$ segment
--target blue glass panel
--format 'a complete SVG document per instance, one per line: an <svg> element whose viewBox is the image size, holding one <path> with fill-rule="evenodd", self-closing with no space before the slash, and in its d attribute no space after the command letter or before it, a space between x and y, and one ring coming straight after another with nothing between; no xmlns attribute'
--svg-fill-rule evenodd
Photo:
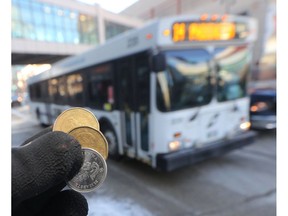
<svg viewBox="0 0 288 216"><path fill-rule="evenodd" d="M20 9L21 7L21 10L25 8L25 9L29 9L30 5L30 3L26 1L20 1L18 2Z"/></svg>
<svg viewBox="0 0 288 216"><path fill-rule="evenodd" d="M54 20L55 18L55 25L60 28L64 27L63 26L63 17L61 16L55 15Z"/></svg>
<svg viewBox="0 0 288 216"><path fill-rule="evenodd" d="M66 29L72 29L72 23L70 18L68 17L64 17L64 21L63 19L64 23L65 30Z"/></svg>
<svg viewBox="0 0 288 216"><path fill-rule="evenodd" d="M32 10L32 11L36 11L40 12L42 9L43 5L41 3L33 1L31 4Z"/></svg>
<svg viewBox="0 0 288 216"><path fill-rule="evenodd" d="M54 24L54 16L53 18L52 14L48 13L45 13L44 16L45 25L49 26L53 26Z"/></svg>
<svg viewBox="0 0 288 216"><path fill-rule="evenodd" d="M65 34L65 42L68 43L72 43L73 41L71 31L67 30L66 29L64 36Z"/></svg>
<svg viewBox="0 0 288 216"><path fill-rule="evenodd" d="M22 21L25 23L33 23L34 20L33 19L31 11L25 8L22 8L21 11Z"/></svg>
<svg viewBox="0 0 288 216"><path fill-rule="evenodd" d="M53 40L52 28L53 29L51 26L45 26L45 41L52 42Z"/></svg>
<svg viewBox="0 0 288 216"><path fill-rule="evenodd" d="M19 20L20 18L20 7L19 9L18 5L14 4L16 5L12 5L11 11L12 15L12 20Z"/></svg>
<svg viewBox="0 0 288 216"><path fill-rule="evenodd" d="M22 38L22 27L21 23L16 21L15 23L13 20L12 25L12 37L15 38Z"/></svg>
<svg viewBox="0 0 288 216"><path fill-rule="evenodd" d="M45 29L42 27L38 27L36 34L36 39L40 41L45 41Z"/></svg>
<svg viewBox="0 0 288 216"><path fill-rule="evenodd" d="M57 42L64 42L64 36L63 31L57 31Z"/></svg>
<svg viewBox="0 0 288 216"><path fill-rule="evenodd" d="M34 26L30 24L26 24L22 26L23 32L23 38L28 39L30 39L35 40L36 38L36 34L34 28Z"/></svg>
<svg viewBox="0 0 288 216"><path fill-rule="evenodd" d="M37 25L43 25L44 23L44 17L42 12L40 11L36 11L33 13L34 19L34 23Z"/></svg>

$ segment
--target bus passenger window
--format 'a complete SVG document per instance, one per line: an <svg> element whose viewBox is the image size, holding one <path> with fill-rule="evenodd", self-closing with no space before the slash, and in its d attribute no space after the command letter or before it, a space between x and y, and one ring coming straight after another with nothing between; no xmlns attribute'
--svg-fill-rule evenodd
<svg viewBox="0 0 288 216"><path fill-rule="evenodd" d="M30 99L33 101L43 101L43 102L48 100L47 83L47 81L41 81L43 82L36 83L29 86L30 94Z"/></svg>
<svg viewBox="0 0 288 216"><path fill-rule="evenodd" d="M67 94L66 81L66 77L62 76L64 77L61 77L49 80L49 94L51 98L52 96L53 102L54 100L56 104L65 104L67 100Z"/></svg>
<svg viewBox="0 0 288 216"><path fill-rule="evenodd" d="M107 64L98 66L92 68L88 76L88 98L89 102L88 103L93 107L97 108L101 110L111 111L113 109L114 101L113 95L114 95L113 89L112 86L112 79L111 66L110 64Z"/></svg>
<svg viewBox="0 0 288 216"><path fill-rule="evenodd" d="M75 105L80 104L80 106L83 102L83 78L81 74L77 73L78 74L72 74L67 77L67 88L69 99L69 103Z"/></svg>
<svg viewBox="0 0 288 216"><path fill-rule="evenodd" d="M53 102L56 98L56 96L58 89L58 81L55 77L54 79L50 79L48 85L48 90L49 94L52 99Z"/></svg>

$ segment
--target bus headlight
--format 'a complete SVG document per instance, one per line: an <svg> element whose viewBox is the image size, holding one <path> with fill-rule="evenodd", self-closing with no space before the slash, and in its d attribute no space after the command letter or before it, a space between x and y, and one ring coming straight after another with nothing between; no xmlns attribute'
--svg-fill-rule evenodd
<svg viewBox="0 0 288 216"><path fill-rule="evenodd" d="M240 129L244 130L248 130L250 128L251 124L248 120L247 122L244 122L240 124Z"/></svg>
<svg viewBox="0 0 288 216"><path fill-rule="evenodd" d="M168 147L169 145L169 150L172 151L178 150L181 146L181 142L176 140L174 141L169 142Z"/></svg>

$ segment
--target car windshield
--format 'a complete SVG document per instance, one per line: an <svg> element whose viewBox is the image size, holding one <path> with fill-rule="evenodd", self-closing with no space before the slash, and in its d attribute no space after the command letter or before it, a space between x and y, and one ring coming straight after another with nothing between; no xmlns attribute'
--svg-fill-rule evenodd
<svg viewBox="0 0 288 216"><path fill-rule="evenodd" d="M160 111L164 112L177 110L200 106L209 104L213 97L215 96L218 102L222 102L232 100L246 96L247 77L250 65L250 54L249 49L245 46L230 46L226 47L216 48L210 53L203 49L179 50L167 51L163 52L166 58L166 70L157 73L157 106Z"/></svg>

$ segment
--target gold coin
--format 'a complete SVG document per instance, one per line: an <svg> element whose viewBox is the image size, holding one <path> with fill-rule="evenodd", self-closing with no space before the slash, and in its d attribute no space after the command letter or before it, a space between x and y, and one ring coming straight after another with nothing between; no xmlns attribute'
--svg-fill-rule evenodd
<svg viewBox="0 0 288 216"><path fill-rule="evenodd" d="M97 119L94 114L90 111L84 108L78 107L74 107L76 108L71 108L66 110L59 115L55 121L53 127L52 131L57 131L68 132L75 128L82 126L89 126L94 128L98 130L100 129L99 123Z"/></svg>
<svg viewBox="0 0 288 216"><path fill-rule="evenodd" d="M100 131L88 126L83 126L75 128L68 132L68 134L72 136L76 139L77 139L80 144L82 147L91 148L95 150L101 154L104 158L106 160L108 156L108 143L105 137Z"/></svg>

